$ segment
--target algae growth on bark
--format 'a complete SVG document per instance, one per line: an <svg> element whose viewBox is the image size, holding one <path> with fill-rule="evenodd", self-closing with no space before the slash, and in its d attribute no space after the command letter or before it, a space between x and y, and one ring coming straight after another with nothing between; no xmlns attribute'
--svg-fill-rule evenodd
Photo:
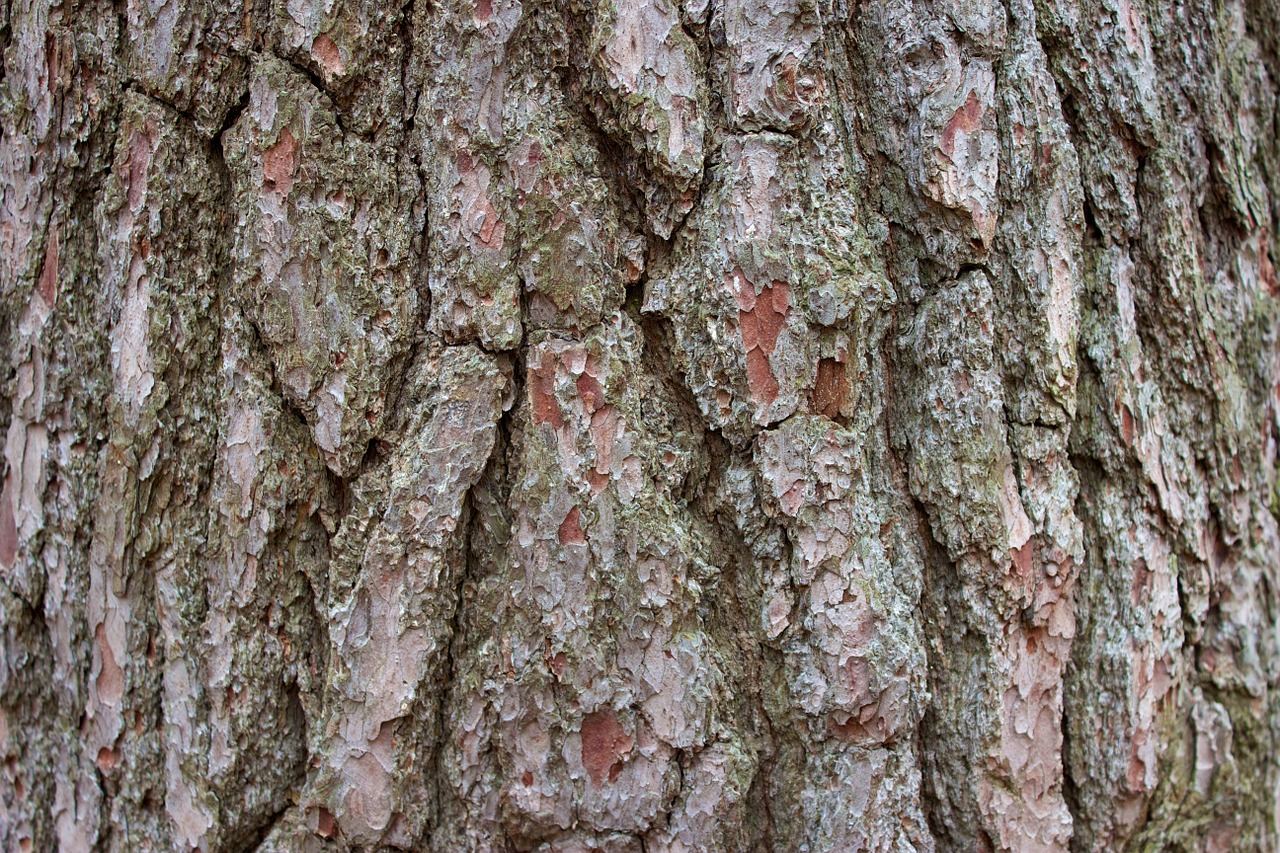
<svg viewBox="0 0 1280 853"><path fill-rule="evenodd" d="M1275 851L1280 844L1280 277L1280 1L1249 0L249 0L9 0L0 18L0 847L17 851L1110 851Z"/></svg>

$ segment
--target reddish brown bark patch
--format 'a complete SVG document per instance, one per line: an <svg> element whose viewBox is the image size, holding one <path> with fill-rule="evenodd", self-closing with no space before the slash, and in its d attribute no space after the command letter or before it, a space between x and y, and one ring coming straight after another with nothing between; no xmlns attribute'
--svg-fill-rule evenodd
<svg viewBox="0 0 1280 853"><path fill-rule="evenodd" d="M780 387L772 371L768 356L758 349L747 351L746 362L749 388L753 399L758 405L769 405L777 398Z"/></svg>
<svg viewBox="0 0 1280 853"><path fill-rule="evenodd" d="M298 143L290 130L286 127L282 132L276 144L263 153L263 173L265 186L283 196L288 196L294 182L294 174L297 164Z"/></svg>
<svg viewBox="0 0 1280 853"><path fill-rule="evenodd" d="M582 763L594 784L600 786L606 779L611 783L617 780L623 765L623 757L629 753L634 743L633 739L624 732L614 712L610 710L593 712L584 718L581 729Z"/></svg>
<svg viewBox="0 0 1280 853"><path fill-rule="evenodd" d="M1122 405L1120 408L1121 430L1122 438L1126 446L1133 446L1135 437L1135 425L1134 418L1130 409L1126 406Z"/></svg>
<svg viewBox="0 0 1280 853"><path fill-rule="evenodd" d="M99 752L96 760L96 764L103 773L111 771L117 764L119 760L119 753L115 750L109 747L102 747Z"/></svg>
<svg viewBox="0 0 1280 853"><path fill-rule="evenodd" d="M582 545L586 544L586 538L580 523L580 511L578 507L573 507L558 528L558 537L561 544L566 544Z"/></svg>
<svg viewBox="0 0 1280 853"><path fill-rule="evenodd" d="M848 400L849 389L845 366L835 359L825 358L819 361L812 397L812 408L815 413L834 419L839 416Z"/></svg>
<svg viewBox="0 0 1280 853"><path fill-rule="evenodd" d="M53 33L47 32L45 36L44 56L48 73L47 81L58 81L61 67L62 46L58 39Z"/></svg>
<svg viewBox="0 0 1280 853"><path fill-rule="evenodd" d="M539 165L546 159L541 143L525 135L516 146L508 162L513 182L523 195L532 192L538 181L540 173ZM488 0L480 0L486 10L491 11ZM521 198L523 203L525 198L522 194ZM481 8L478 4L477 11Z"/></svg>
<svg viewBox="0 0 1280 853"><path fill-rule="evenodd" d="M602 407L605 402L604 389L595 377L587 373L583 373L578 378L576 382L577 391L585 409L589 413L593 413Z"/></svg>
<svg viewBox="0 0 1280 853"><path fill-rule="evenodd" d="M321 34L314 40L311 50L312 57L329 78L340 74L344 71L344 64L341 58L339 47L328 34Z"/></svg>
<svg viewBox="0 0 1280 853"><path fill-rule="evenodd" d="M738 317L740 334L745 352L748 384L752 398L759 405L769 405L777 398L780 388L772 369L769 357L774 351L789 309L789 284L780 280L764 287L760 294L755 294L751 284L744 279L739 269L731 279L735 288L735 298L739 307Z"/></svg>
<svg viewBox="0 0 1280 853"><path fill-rule="evenodd" d="M336 837L338 833L338 825L335 817L328 809L321 807L318 814L318 822L316 834L323 838L330 839Z"/></svg>
<svg viewBox="0 0 1280 853"><path fill-rule="evenodd" d="M59 234L56 226L50 230L46 248L45 257L38 284L38 290L47 305L51 307L55 304L57 295L58 270L59 262Z"/></svg>
<svg viewBox="0 0 1280 853"><path fill-rule="evenodd" d="M744 347L748 350L758 348L767 354L772 354L784 324L789 305L789 287L785 282L776 281L771 285L766 285L760 294L754 298L746 310L739 309L739 322Z"/></svg>
<svg viewBox="0 0 1280 853"><path fill-rule="evenodd" d="M480 242L485 246L499 251L504 243L505 225L501 220L497 210L489 199L484 198L484 220L478 235Z"/></svg>
<svg viewBox="0 0 1280 853"><path fill-rule="evenodd" d="M829 721L831 733L838 739L848 743L861 743L867 741L867 732L854 716L842 723L837 721L833 718Z"/></svg>
<svg viewBox="0 0 1280 853"><path fill-rule="evenodd" d="M1280 284L1269 251L1270 234L1265 228L1260 234L1259 243L1259 250L1260 256L1259 263L1261 280L1270 295L1274 297L1280 297Z"/></svg>
<svg viewBox="0 0 1280 853"><path fill-rule="evenodd" d="M842 723L837 721L833 718L829 721L831 733L838 739L847 743L862 745L882 744L888 740L889 735L887 721L881 716L876 713L871 713L866 721L860 716L852 716Z"/></svg>
<svg viewBox="0 0 1280 853"><path fill-rule="evenodd" d="M564 424L563 416L554 393L554 387L556 371L554 359L549 358L530 368L528 380L529 397L535 424L549 423L558 431Z"/></svg>

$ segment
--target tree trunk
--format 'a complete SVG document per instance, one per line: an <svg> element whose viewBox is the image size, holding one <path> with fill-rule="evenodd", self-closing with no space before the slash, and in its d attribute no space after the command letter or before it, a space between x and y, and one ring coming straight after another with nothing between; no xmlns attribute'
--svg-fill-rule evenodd
<svg viewBox="0 0 1280 853"><path fill-rule="evenodd" d="M409 0L399 6L352 0L8 0L0 33L0 428L5 438L0 521L0 844L6 850L859 851L1275 851L1280 845L1280 425L1280 0Z"/></svg>

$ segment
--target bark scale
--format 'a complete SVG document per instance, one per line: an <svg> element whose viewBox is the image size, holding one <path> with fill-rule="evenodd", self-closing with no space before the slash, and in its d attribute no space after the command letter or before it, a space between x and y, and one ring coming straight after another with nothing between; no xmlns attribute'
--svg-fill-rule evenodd
<svg viewBox="0 0 1280 853"><path fill-rule="evenodd" d="M5 435L0 517L0 843L8 850L1017 850L1274 850L1280 843L1280 493L1277 489L1280 387L1280 4L1275 0L409 0L397 7L358 2L10 0L0 21L0 427Z"/></svg>

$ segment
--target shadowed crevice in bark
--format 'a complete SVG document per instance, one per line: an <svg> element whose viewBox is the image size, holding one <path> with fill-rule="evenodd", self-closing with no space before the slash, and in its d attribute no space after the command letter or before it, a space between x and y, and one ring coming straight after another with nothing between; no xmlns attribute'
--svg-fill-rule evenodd
<svg viewBox="0 0 1280 853"><path fill-rule="evenodd" d="M709 633L735 660L739 679L731 717L722 723L748 742L753 752L745 800L748 810L741 826L726 828L725 840L735 846L771 845L774 838L770 785L777 747L768 699L777 682L768 660L777 654L760 636L755 624L762 606L759 567L732 515L733 510L718 486L726 481L731 465L745 466L742 452L734 449L716 430L706 425L671 352L675 339L674 329L660 315L644 314L640 309L646 277L635 284L636 299L628 298L628 308L643 334L642 366L673 395L685 428L700 433L705 457L677 490L682 506L712 543L718 570L698 612ZM679 748L675 759L681 769L680 782L665 813L668 830L674 832L674 807L697 783L688 766L698 753Z"/></svg>
<svg viewBox="0 0 1280 853"><path fill-rule="evenodd" d="M227 166L223 146L222 137L239 122L241 116L249 103L250 95L247 87L240 97L232 106L219 129L211 135L210 142L213 158L222 170L228 194L230 196L231 186L230 172Z"/></svg>
<svg viewBox="0 0 1280 853"><path fill-rule="evenodd" d="M422 842L430 847L434 835L451 819L457 819L456 804L451 801L457 794L449 788L449 763L453 754L447 748L457 733L449 712L461 697L457 696L459 664L472 650L480 626L473 625L478 587L494 573L491 556L493 544L504 543L504 536L509 535L504 510L511 491L510 455L516 413L525 394L523 351L516 358L509 398L513 402L502 414L497 427L497 438L483 474L469 493L464 511L468 523L464 529L465 567L457 580L445 668L435 712L438 716L437 740L432 749L436 813L428 823L428 831ZM477 509L477 503L483 500L484 512Z"/></svg>

